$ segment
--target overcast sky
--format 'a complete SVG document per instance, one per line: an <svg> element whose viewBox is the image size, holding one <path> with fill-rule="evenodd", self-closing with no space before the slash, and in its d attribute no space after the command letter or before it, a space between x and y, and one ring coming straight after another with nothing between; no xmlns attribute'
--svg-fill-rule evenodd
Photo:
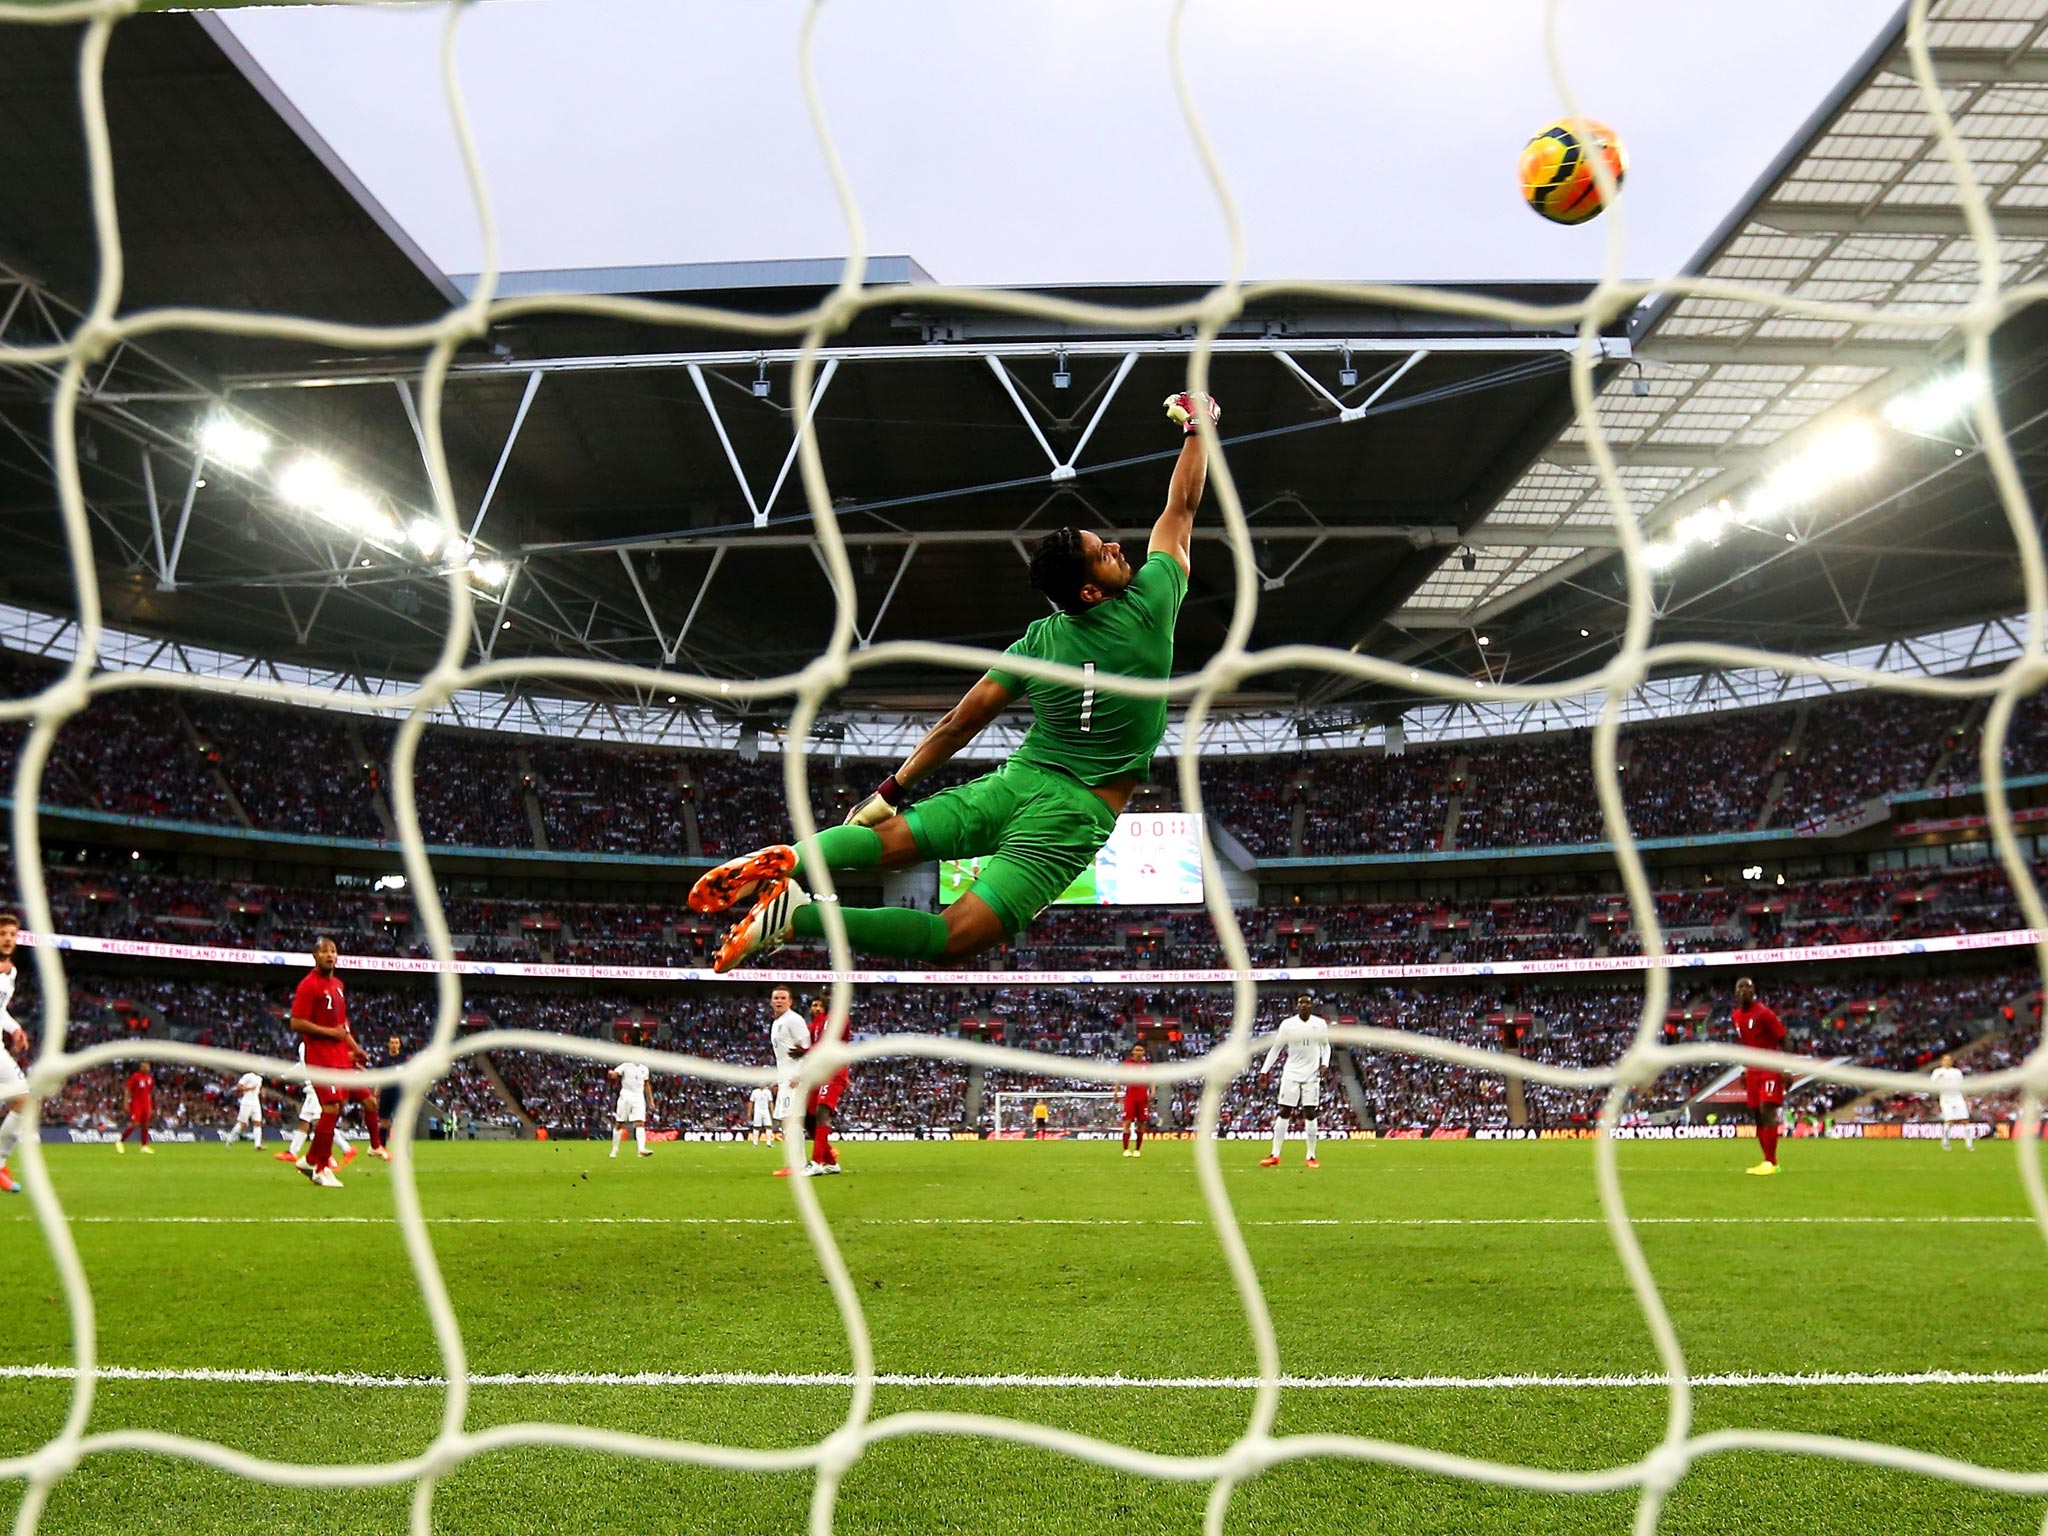
<svg viewBox="0 0 2048 1536"><path fill-rule="evenodd" d="M817 76L877 254L909 254L943 282L990 284L1213 280L1225 267L1223 225L1180 122L1167 69L1167 0L1038 0L999 6L944 0L833 0L820 23ZM1519 145L1560 110L1542 58L1541 0L1192 0L1186 36L1191 81L1247 221L1251 275L1403 280L1579 277L1599 270L1603 220L1573 231L1547 225L1520 205L1513 174ZM804 112L794 64L801 0L503 0L474 8L462 23L461 69L501 227L503 265L512 270L843 255L846 237ZM1628 272L1649 277L1681 267L1888 21L1896 0L1563 0L1564 54L1583 108L1618 129L1631 149ZM227 13L229 26L381 202L446 273L473 272L481 257L437 82L438 10L311 6Z"/></svg>

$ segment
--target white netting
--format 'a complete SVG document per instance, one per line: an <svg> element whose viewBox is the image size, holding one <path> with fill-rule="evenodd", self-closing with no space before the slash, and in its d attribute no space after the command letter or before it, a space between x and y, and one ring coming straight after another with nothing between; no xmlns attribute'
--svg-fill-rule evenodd
<svg viewBox="0 0 2048 1536"><path fill-rule="evenodd" d="M1166 41L1184 121L1230 232L1230 277L1194 302L1137 309L942 287L864 289L863 229L811 76L812 6L797 57L812 121L842 206L850 251L839 286L812 311L776 317L633 299L546 294L497 300L495 236L453 63L462 7L450 7L441 71L488 256L471 300L428 325L379 328L191 308L120 314L123 266L101 76L110 34L135 0L0 5L0 22L86 22L79 72L100 267L91 307L66 344L0 350L0 365L57 367L51 441L81 638L65 677L34 698L0 706L0 718L29 720L11 809L27 923L54 931L40 860L37 796L58 728L99 693L177 687L316 706L336 697L318 689L140 673L90 675L102 621L77 455L77 409L88 369L127 339L183 329L365 349L426 349L419 410L437 514L445 535L457 534L440 418L453 351L495 322L548 311L802 339L792 397L810 398L818 347L866 309L918 299L1084 324L1198 328L1187 387L1207 388L1210 343L1250 298L1285 293L1580 329L1572 395L1626 565L1628 617L1620 653L1595 672L1545 687L1492 686L1483 698L1532 701L1605 691L1593 755L1599 799L1646 955L1664 953L1655 905L1625 818L1616 755L1623 703L1657 664L1758 667L1919 694L1991 697L1980 763L1998 852L2031 929L2048 929L2048 913L2015 837L2000 761L2016 703L2047 680L2048 564L1989 391L1978 394L1972 412L2019 554L2027 610L2025 651L1997 675L1965 681L1903 676L1732 646L1650 644L1654 607L1643 542L1603 432L1592 381L1601 327L1653 293L1709 297L1826 323L1882 323L1930 339L1960 334L1967 363L1988 378L1990 333L2022 305L2048 297L2048 283L2003 289L1994 221L1943 99L1928 51L1928 0L1911 7L1907 55L1930 126L1945 152L1977 262L1974 298L1956 307L1899 311L1810 299L1708 278L1621 282L1622 205L1609 214L1607 274L1580 305L1549 308L1378 284L1242 283L1243 230L1181 66L1178 5ZM438 1014L431 1042L403 1067L346 1075L351 1084L401 1086L394 1184L399 1226L438 1341L447 1389L440 1430L421 1456L383 1464L327 1465L274 1462L190 1437L139 1431L88 1432L97 1364L93 1298L33 1129L22 1145L29 1192L64 1285L75 1341L75 1387L62 1432L33 1454L0 1463L0 1477L27 1479L15 1530L34 1532L51 1491L88 1454L144 1449L278 1484L337 1487L415 1483L411 1527L426 1536L437 1480L477 1454L514 1446L570 1447L730 1469L815 1471L811 1531L830 1533L840 1481L872 1442L913 1434L989 1436L1152 1477L1211 1483L1205 1529L1218 1532L1240 1479L1298 1457L1347 1457L1522 1489L1563 1493L1639 1489L1635 1530L1654 1530L1669 1492L1698 1457L1742 1448L1794 1452L1904 1470L2013 1494L2048 1494L2048 1474L1999 1470L1873 1442L1745 1429L1695 1435L1686 1360L1624 1205L1612 1135L1596 1141L1597 1186L1610 1236L1647 1322L1669 1386L1665 1436L1644 1459L1598 1471L1563 1473L1344 1435L1274 1436L1282 1373L1274 1327L1224 1186L1214 1137L1195 1139L1195 1168L1255 1346L1260 1379L1243 1433L1219 1456L1162 1456L1020 1420L937 1411L873 1417L877 1374L861 1304L812 1189L795 1179L790 1190L831 1287L854 1357L850 1407L839 1431L800 1450L761 1451L542 1423L466 1430L470 1382L464 1342L422 1218L408 1129L427 1089L459 1057L506 1047L617 1062L625 1049L530 1031L491 1031L457 1044L460 988L413 795L413 767L429 714L457 690L540 676L744 700L795 697L784 783L798 836L815 831L802 748L823 700L863 668L913 660L981 671L995 653L959 646L893 642L855 651L853 577L810 420L799 427L800 479L838 599L829 650L797 674L745 683L567 659L463 665L473 606L466 572L448 577L449 618L438 662L413 691L375 701L399 716L390 783L406 872L436 959ZM1469 681L1315 646L1246 650L1258 595L1247 522L1221 446L1206 425L1213 480L1235 558L1236 592L1226 643L1201 671L1158 684L1096 676L1094 686L1187 701L1179 786L1188 811L1201 808L1194 744L1217 696L1256 673L1310 667L1458 701L1481 696ZM1628 1089L1672 1068L1716 1061L1798 1069L1853 1086L1929 1093L1930 1079L1713 1045L1660 1046L1669 972L1651 965L1636 1043L1612 1068L1577 1071L1377 1028L1334 1029L1338 1042L1437 1058L1544 1083L1608 1088L1601 1125L1610 1130ZM1211 888L1208 906L1235 978L1231 1034L1197 1061L1137 1068L924 1037L880 1039L813 1052L803 1070L812 1083L848 1061L917 1054L1099 1083L1201 1081L1199 1127L1213 1131L1223 1087L1248 1064L1255 995L1242 934L1221 891ZM68 1049L63 956L47 944L33 950L47 1014L30 1090L41 1099L74 1073L132 1056L291 1077L289 1065L236 1052L161 1042ZM2015 1069L1970 1079L1967 1091L1985 1096L2022 1087L2020 1170L2036 1222L2048 1234L2048 1197L2037 1150L2047 1045ZM763 1082L769 1073L691 1057L635 1050L658 1069L737 1084ZM827 903L834 1021L848 1010L850 964L843 925ZM1568 113L1577 107L1556 50L1553 0L1550 73ZM1079 673L1011 658L1011 670L1079 685Z"/></svg>

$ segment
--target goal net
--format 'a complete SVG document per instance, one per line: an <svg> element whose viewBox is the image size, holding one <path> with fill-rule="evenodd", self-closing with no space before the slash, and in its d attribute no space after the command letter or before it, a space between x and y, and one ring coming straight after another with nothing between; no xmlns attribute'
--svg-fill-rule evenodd
<svg viewBox="0 0 2048 1536"><path fill-rule="evenodd" d="M1147 1065L1071 1060L966 1041L884 1037L817 1049L803 1060L805 1087L847 1064L918 1054L1101 1086L1186 1084L1195 1094L1194 1167L1258 1364L1240 1435L1223 1455L1175 1456L1001 1416L879 1412L875 1355L862 1303L815 1191L801 1178L788 1185L851 1346L853 1390L843 1426L798 1454L536 1422L473 1428L464 1338L424 1222L409 1129L428 1090L460 1060L491 1049L548 1052L609 1064L635 1055L660 1071L740 1086L770 1074L685 1054L499 1027L462 1035L459 978L414 793L429 716L460 691L570 681L720 702L794 701L781 770L795 836L816 832L805 750L826 699L868 669L914 660L977 673L1000 659L982 647L857 641L853 569L811 417L797 414L797 478L837 603L830 647L795 675L752 682L591 661L470 660L479 619L470 570L449 569L442 658L410 688L372 701L309 685L93 670L104 623L80 459L80 404L118 348L175 331L419 357L418 417L440 540L461 539L443 434L442 397L455 352L498 324L549 311L722 332L738 347L801 344L791 397L809 399L819 376L817 348L864 316L920 298L1056 323L1184 327L1197 337L1185 386L1207 390L1213 342L1253 299L1283 294L1581 330L1570 378L1584 459L1598 480L1625 575L1622 644L1597 670L1545 685L1496 685L1383 657L1308 646L1248 647L1260 600L1252 536L1225 438L1205 422L1213 494L1237 575L1224 645L1202 668L1156 685L1011 657L1001 664L1030 678L1174 701L1186 716L1177 768L1182 806L1200 812L1199 743L1219 699L1266 672L1300 667L1446 701L1531 702L1603 695L1589 766L1647 966L1635 1044L1613 1065L1581 1069L1392 1028L1340 1028L1339 1046L1435 1061L1602 1096L1601 1126L1613 1131L1631 1090L1667 1072L1740 1064L1796 1070L1853 1087L1931 1093L1929 1078L1659 1038L1672 990L1658 913L1622 799L1616 740L1628 701L1660 668L1759 667L1855 686L1988 701L1980 764L1995 845L2030 928L2048 931L2048 915L2016 838L2001 759L2016 705L2048 679L2048 564L1993 398L1979 390L1969 408L2017 548L2026 604L2024 653L1991 675L1937 679L1716 644L1655 644L1657 549L1617 472L1612 427L1596 379L1601 331L1652 297L1708 303L1717 313L1776 316L1810 337L1878 323L1905 344L1950 342L1963 365L1988 378L1992 330L2048 288L2008 285L1997 226L1928 54L1930 9L1976 17L1983 7L1914 0L1904 54L1921 116L1896 131L1937 144L1971 252L1947 303L1878 309L1825 286L1807 292L1700 274L1639 281L1622 276L1626 197L1608 214L1606 272L1578 304L1552 309L1442 288L1328 282L1246 283L1246 232L1182 60L1183 36L1201 13L1177 3L1160 46L1232 252L1224 279L1192 301L1138 309L1026 293L863 285L869 262L859 207L810 68L813 6L794 61L846 223L847 257L838 284L814 307L791 315L546 291L501 298L488 192L458 85L463 6L450 7L440 69L485 236L486 266L465 301L426 325L344 326L318 316L128 308L103 79L109 42L136 0L0 3L0 27L82 23L78 76L100 262L87 313L60 343L0 347L0 367L55 372L51 437L63 546L73 577L80 644L60 679L33 696L0 704L0 719L26 723L10 812L27 928L54 933L37 804L57 731L93 700L161 686L317 707L375 708L395 722L387 771L404 868L436 963L437 1014L428 1044L402 1066L335 1077L400 1090L394 1185L402 1241L433 1327L447 1389L438 1431L418 1456L373 1464L265 1459L195 1436L93 1429L99 1363L91 1286L31 1122L19 1153L37 1222L57 1266L75 1342L70 1413L49 1443L0 1467L26 1489L14 1529L32 1536L53 1493L87 1457L138 1450L299 1488L410 1484L412 1531L428 1536L438 1481L473 1458L519 1446L569 1447L726 1470L813 1469L812 1536L831 1532L841 1483L874 1443L914 1432L977 1436L1157 1478L1208 1484L1207 1530L1222 1531L1242 1480L1300 1457L1339 1457L1498 1486L1562 1493L1633 1490L1637 1533L1654 1532L1670 1494L1700 1457L1734 1451L1788 1452L1881 1466L2018 1495L2048 1492L2043 1474L1978 1465L1874 1441L1696 1426L1687 1358L1629 1215L1611 1134L1594 1143L1603 1221L1667 1380L1668 1412L1660 1441L1638 1458L1595 1472L1565 1472L1361 1435L1279 1433L1280 1352L1213 1137L1224 1087L1249 1065L1256 996L1244 938L1223 891L1206 896L1234 986L1232 1026L1199 1057ZM295 1064L169 1040L72 1047L64 954L42 944L32 951L44 1016L28 1086L38 1102L78 1075L135 1057L292 1079ZM2021 1168L2031 1208L2048 1234L2048 1204L2036 1148L2048 1054L1968 1079L1973 1096L2020 1091ZM858 976L837 907L826 903L833 1017L843 1022ZM1579 92L1554 43L1550 65L1562 109L1576 113ZM1048 1096L1072 1117L1098 1115L1102 1098Z"/></svg>
<svg viewBox="0 0 2048 1536"><path fill-rule="evenodd" d="M991 1094L993 1136L1014 1137L1042 1134L1066 1137L1113 1134L1121 1125L1121 1094L1109 1091L1049 1091L1041 1093L999 1090Z"/></svg>

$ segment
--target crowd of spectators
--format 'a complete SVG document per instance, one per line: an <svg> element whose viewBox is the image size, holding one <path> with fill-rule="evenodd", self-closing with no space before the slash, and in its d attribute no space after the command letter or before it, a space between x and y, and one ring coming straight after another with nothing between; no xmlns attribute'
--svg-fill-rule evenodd
<svg viewBox="0 0 2048 1536"><path fill-rule="evenodd" d="M1590 739L1584 732L1527 742L1497 741L1478 746L1467 755L1457 837L1460 848L1481 848L1535 842L1565 844L1599 842L1605 834L1593 786Z"/></svg>
<svg viewBox="0 0 2048 1536"><path fill-rule="evenodd" d="M550 850L674 856L686 855L689 793L683 778L693 770L677 753L634 748L616 748L600 751L558 743L537 743L529 750L548 844Z"/></svg>
<svg viewBox="0 0 2048 1536"><path fill-rule="evenodd" d="M426 957L432 951L408 893L353 886L297 887L165 873L117 861L100 867L49 866L47 883L59 932L170 943L306 951L318 936L334 937L345 955ZM1241 907L1235 914L1252 965L1341 964L1407 965L1635 955L1642 937L1619 894L1545 892L1524 896ZM1803 947L2008 930L2022 918L2001 868L1985 865L1930 870L1898 869L1776 886L1693 886L1654 893L1667 950L1677 953ZM465 891L445 892L441 906L459 959L672 967L704 964L720 927L687 911L679 885L674 899L636 902L550 901ZM1051 907L1013 942L970 960L951 958L924 967L1008 972L1216 968L1229 962L1206 909ZM823 962L822 942L795 941L784 951L793 963Z"/></svg>
<svg viewBox="0 0 2048 1536"><path fill-rule="evenodd" d="M256 830L368 839L384 837L392 723L179 691L127 690L103 696L63 726L42 787L50 804L230 827L245 818ZM1441 846L1454 797L1460 849L1604 841L1586 732L1417 747L1400 756L1357 751L1203 757L1202 786L1207 811L1258 858L1425 852ZM566 852L685 855L693 812L702 853L717 857L789 835L780 756L704 753L432 728L421 745L416 794L430 844L533 849L536 810L549 845ZM1793 710L1785 706L1630 727L1623 735L1621 774L1633 831L1648 838L1753 830L1777 774L1785 777L1771 825L1790 829L1851 814L1876 797L1925 787L1946 751L1950 782L1975 780L1977 728L1957 702L1872 691L1812 703L1791 752ZM807 773L817 819L833 822L897 764L813 752ZM2048 772L2048 706L2030 698L2017 713L2005 760L2012 774ZM0 697L32 694L59 674L55 663L0 650ZM1132 810L1171 810L1179 804L1175 763L1162 757ZM927 795L993 766L976 759L951 765L917 788ZM24 726L0 725L0 773L11 773Z"/></svg>
<svg viewBox="0 0 2048 1536"><path fill-rule="evenodd" d="M262 832L375 840L385 834L374 807L382 768L358 739L347 717L279 707L264 707L194 693L182 698L204 751L217 766L254 828Z"/></svg>
<svg viewBox="0 0 2048 1536"><path fill-rule="evenodd" d="M1791 828L1821 823L1858 812L1873 798L1924 788L1945 745L1959 735L1961 708L1956 703L1878 691L1828 701L1810 712L1796 755L1785 768L1785 781L1772 825Z"/></svg>

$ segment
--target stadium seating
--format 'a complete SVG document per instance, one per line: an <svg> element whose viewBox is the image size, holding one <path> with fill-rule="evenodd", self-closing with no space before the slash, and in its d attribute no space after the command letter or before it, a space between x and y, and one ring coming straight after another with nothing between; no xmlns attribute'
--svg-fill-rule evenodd
<svg viewBox="0 0 2048 1536"><path fill-rule="evenodd" d="M50 805L312 836L387 839L389 722L375 717L327 714L189 693L131 690L103 698L63 727L42 790ZM1207 811L1258 859L1428 852L1442 846L1454 799L1460 849L1604 841L1584 731L1547 737L1414 747L1402 756L1337 751L1271 757L1205 756L1200 776ZM548 847L559 852L717 857L789 835L780 759L432 728L423 742L418 779L419 816L430 844L532 851L537 818ZM1782 772L1769 826L1789 830L1852 814L1885 794L1974 780L1978 711L1912 696L1852 694L1788 706L1635 725L1623 732L1622 776L1631 825L1640 837L1696 836L1755 830ZM821 822L835 821L896 763L819 752L808 766L814 808ZM2019 710L2005 760L2012 773L2048 772L2048 705L2031 699ZM0 650L0 696L33 693L58 674L53 662ZM1178 809L1177 770L1162 758L1132 810ZM926 796L988 768L979 761L954 764L918 788ZM0 725L0 772L11 772L23 727Z"/></svg>

